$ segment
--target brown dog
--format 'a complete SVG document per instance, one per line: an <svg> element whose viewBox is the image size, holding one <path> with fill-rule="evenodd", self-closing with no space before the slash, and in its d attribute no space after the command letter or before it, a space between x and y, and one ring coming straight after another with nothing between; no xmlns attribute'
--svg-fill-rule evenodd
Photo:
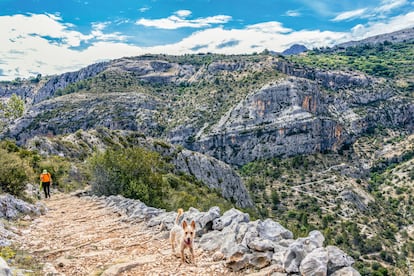
<svg viewBox="0 0 414 276"><path fill-rule="evenodd" d="M189 225L185 220L180 227L178 223L179 219L183 214L183 209L178 209L178 213L175 221L175 225L173 227L170 232L170 241L174 256L176 253L176 245L178 244L180 248L181 264L184 263L185 259L184 251L187 247L191 254L191 259L192 263L195 263L194 250L194 245L193 245L195 234L195 230L196 226L193 220Z"/></svg>

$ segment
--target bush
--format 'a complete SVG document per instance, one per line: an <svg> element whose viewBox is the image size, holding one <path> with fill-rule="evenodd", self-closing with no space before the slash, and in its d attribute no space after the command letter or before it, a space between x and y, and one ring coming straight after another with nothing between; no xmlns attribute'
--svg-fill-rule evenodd
<svg viewBox="0 0 414 276"><path fill-rule="evenodd" d="M159 154L138 147L136 148L130 148L114 150L115 149L109 149L104 152L96 154L88 160L90 167L92 178L91 188L93 192L99 195L108 195L119 194L129 198L138 199L148 205L154 206L163 207L162 192L163 182L161 173L165 165L161 160Z"/></svg>
<svg viewBox="0 0 414 276"><path fill-rule="evenodd" d="M208 211L213 205L225 210L235 207L232 203L222 198L220 191L209 188L197 180L193 176L182 173L174 174L171 166L164 161L158 153L147 150L143 148L136 147L134 148L125 148L109 149L103 152L97 153L87 160L88 168L90 173L92 193L99 195L121 195L128 198L139 199L147 205L168 210L175 210L178 208L185 208L194 207L200 210Z"/></svg>
<svg viewBox="0 0 414 276"><path fill-rule="evenodd" d="M33 175L33 171L26 161L20 158L18 154L13 152L9 152L5 150L0 148L0 157L1 155L0 164L0 186L3 192L9 193L16 196L21 197L24 190L26 183L32 179Z"/></svg>

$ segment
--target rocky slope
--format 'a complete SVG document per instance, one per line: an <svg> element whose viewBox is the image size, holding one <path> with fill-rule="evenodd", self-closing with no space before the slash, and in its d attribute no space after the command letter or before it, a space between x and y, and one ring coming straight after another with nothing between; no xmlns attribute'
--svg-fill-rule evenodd
<svg viewBox="0 0 414 276"><path fill-rule="evenodd" d="M155 56L123 59L90 67L75 73L54 78L59 85L51 86L50 81L32 97L33 105L29 105L24 116L9 126L6 136L13 137L23 143L30 137L47 134L52 135L74 132L78 129L90 129L100 126L116 129L136 130L150 136L166 139L171 142L199 152L206 153L228 163L241 165L261 157L290 156L331 150L336 151L354 141L368 130L379 125L386 127L403 127L409 131L413 130L414 103L412 99L402 97L387 81L356 73L329 71L300 67L272 56L236 57L232 60L214 56L207 66L188 61L184 63L174 61L172 57ZM53 97L57 88L94 75L100 74L88 81L88 90L80 89L81 93L73 93L59 97ZM255 75L257 79L241 90L236 87ZM218 94L217 88L228 86ZM221 84L226 78L228 84Z"/></svg>
<svg viewBox="0 0 414 276"><path fill-rule="evenodd" d="M338 48L351 47L366 44L374 44L387 42L391 43L408 41L414 39L414 28L407 28L409 29L405 29L398 31L390 33L378 35L371 37L358 41L352 41L344 43L337 45Z"/></svg>

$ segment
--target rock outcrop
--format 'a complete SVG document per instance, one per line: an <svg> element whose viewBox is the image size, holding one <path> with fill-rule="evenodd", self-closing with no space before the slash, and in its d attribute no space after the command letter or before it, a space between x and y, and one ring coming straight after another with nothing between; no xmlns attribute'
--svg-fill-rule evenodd
<svg viewBox="0 0 414 276"><path fill-rule="evenodd" d="M11 276L12 274L10 268L5 260L1 257L0 258L0 275L7 276Z"/></svg>
<svg viewBox="0 0 414 276"><path fill-rule="evenodd" d="M81 69L78 71L65 73L60 75L51 77L45 84L33 97L33 105L47 99L52 98L57 90L66 88L68 85L76 82L81 81L94 76L98 74L107 68L109 64L108 62L103 62L99 63L93 64Z"/></svg>
<svg viewBox="0 0 414 276"><path fill-rule="evenodd" d="M32 216L38 216L45 213L46 210L44 205L40 204L42 203L32 204L28 203L9 194L0 195L0 219L8 221L16 220L19 218L23 218L28 221ZM16 235L12 229L8 229L2 221L0 221L0 246L9 246L16 237Z"/></svg>

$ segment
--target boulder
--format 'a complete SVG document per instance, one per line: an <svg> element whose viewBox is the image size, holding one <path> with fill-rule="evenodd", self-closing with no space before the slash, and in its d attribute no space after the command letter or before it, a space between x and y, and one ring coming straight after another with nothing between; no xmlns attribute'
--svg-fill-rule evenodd
<svg viewBox="0 0 414 276"><path fill-rule="evenodd" d="M0 258L0 275L5 276L12 276L12 274L10 268L5 260L1 257Z"/></svg>
<svg viewBox="0 0 414 276"><path fill-rule="evenodd" d="M5 194L0 196L0 218L11 220L14 220L22 216L34 214L32 215L40 215L45 212L46 208L43 204L40 203L36 204L32 204L28 203L9 194Z"/></svg>
<svg viewBox="0 0 414 276"><path fill-rule="evenodd" d="M344 267L349 267L353 265L354 263L354 259L350 256L337 247L333 246L328 246L326 247L328 254L328 273L332 273Z"/></svg>
<svg viewBox="0 0 414 276"><path fill-rule="evenodd" d="M302 276L326 276L327 274L328 253L326 249L324 248L317 248L306 256L302 261L299 268L300 272Z"/></svg>
<svg viewBox="0 0 414 276"><path fill-rule="evenodd" d="M307 238L300 238L291 244L285 254L284 262L284 266L287 272L292 273L298 273L300 264L307 254L318 248L322 247L324 239L323 235L318 231L311 231Z"/></svg>
<svg viewBox="0 0 414 276"><path fill-rule="evenodd" d="M258 228L259 235L261 238L277 242L283 239L292 239L294 234L290 231L286 229L277 222L273 220L269 219L267 219L262 222L259 223Z"/></svg>
<svg viewBox="0 0 414 276"><path fill-rule="evenodd" d="M237 224L243 222L249 222L250 218L249 214L245 213L242 212L236 209L232 208L224 213L221 217L220 219L221 219L223 227L226 227L233 223Z"/></svg>
<svg viewBox="0 0 414 276"><path fill-rule="evenodd" d="M345 267L336 271L329 275L332 276L360 276L360 273L352 267Z"/></svg>

